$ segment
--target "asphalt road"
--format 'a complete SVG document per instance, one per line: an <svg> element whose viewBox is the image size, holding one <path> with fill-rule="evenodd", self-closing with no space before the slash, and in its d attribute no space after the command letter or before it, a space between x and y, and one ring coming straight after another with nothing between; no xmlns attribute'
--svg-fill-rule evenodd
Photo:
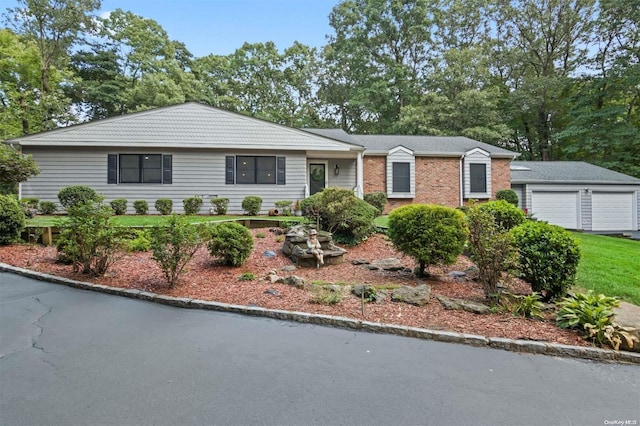
<svg viewBox="0 0 640 426"><path fill-rule="evenodd" d="M640 366L605 364L404 338L214 312L182 309L50 284L0 272L0 425L176 425L199 424L243 425L259 424L288 425L405 425L422 424L445 425L543 425L556 424L595 425L640 423Z"/></svg>

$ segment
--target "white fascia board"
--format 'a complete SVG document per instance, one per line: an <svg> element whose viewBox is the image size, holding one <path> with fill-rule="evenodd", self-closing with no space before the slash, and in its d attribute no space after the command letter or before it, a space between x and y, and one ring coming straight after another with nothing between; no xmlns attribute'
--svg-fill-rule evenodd
<svg viewBox="0 0 640 426"><path fill-rule="evenodd" d="M397 146L388 151L389 156L398 152L403 152L409 155L414 155L414 151L411 150L403 146L399 145L400 146Z"/></svg>
<svg viewBox="0 0 640 426"><path fill-rule="evenodd" d="M479 153L487 157L491 157L490 153L484 149L478 148L477 147L465 152L464 155L467 156L477 153Z"/></svg>

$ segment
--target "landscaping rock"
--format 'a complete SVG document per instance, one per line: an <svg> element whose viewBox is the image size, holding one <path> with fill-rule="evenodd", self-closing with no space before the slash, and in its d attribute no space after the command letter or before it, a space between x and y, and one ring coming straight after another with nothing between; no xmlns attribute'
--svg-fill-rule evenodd
<svg viewBox="0 0 640 426"><path fill-rule="evenodd" d="M391 300L397 302L401 302L418 306L423 306L429 303L431 288L429 285L420 285L415 287L407 286L403 286L394 290L391 296Z"/></svg>
<svg viewBox="0 0 640 426"><path fill-rule="evenodd" d="M272 258L277 256L276 252L272 250L268 250L264 252L263 251L263 256L268 258Z"/></svg>
<svg viewBox="0 0 640 426"><path fill-rule="evenodd" d="M380 303L388 298L388 293L383 290L378 290L374 287L369 285L356 285L351 288L351 293L357 297L361 298L364 292L365 298L368 298L373 290L373 299L376 303Z"/></svg>
<svg viewBox="0 0 640 426"><path fill-rule="evenodd" d="M288 265L280 269L283 271L290 272L292 272L298 269L297 268L295 265Z"/></svg>
<svg viewBox="0 0 640 426"><path fill-rule="evenodd" d="M353 259L352 261L351 259L351 264L354 265L368 265L370 262L364 259Z"/></svg>
<svg viewBox="0 0 640 426"><path fill-rule="evenodd" d="M457 282L462 282L466 281L467 277L467 273L462 271L452 271L448 273L448 276L452 278Z"/></svg>
<svg viewBox="0 0 640 426"><path fill-rule="evenodd" d="M375 260L371 262L371 266L375 266L379 269L387 271L397 271L402 270L406 267L396 258L387 258L385 259Z"/></svg>
<svg viewBox="0 0 640 426"><path fill-rule="evenodd" d="M268 289L263 292L266 294L272 295L277 297L281 295L280 294L277 290L273 289Z"/></svg>
<svg viewBox="0 0 640 426"><path fill-rule="evenodd" d="M640 339L640 307L626 302L620 302L620 306L613 309L615 317L614 318L614 322L625 329L626 331ZM622 350L627 350L635 352L640 352L640 342L636 342L631 348L627 343L624 338L620 348Z"/></svg>
<svg viewBox="0 0 640 426"><path fill-rule="evenodd" d="M462 299L450 298L440 295L436 295L437 298L441 303L445 309L450 310L462 310L473 313L480 314L487 314L491 312L490 308L488 306L481 303Z"/></svg>
<svg viewBox="0 0 640 426"><path fill-rule="evenodd" d="M294 275L278 279L276 282L288 285L293 286L299 289L303 289L304 288L306 284L306 280L304 278Z"/></svg>

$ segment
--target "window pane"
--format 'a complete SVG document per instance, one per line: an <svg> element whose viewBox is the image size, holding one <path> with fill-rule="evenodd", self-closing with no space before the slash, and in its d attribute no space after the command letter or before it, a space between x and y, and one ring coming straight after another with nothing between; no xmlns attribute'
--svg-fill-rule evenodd
<svg viewBox="0 0 640 426"><path fill-rule="evenodd" d="M235 158L237 162L236 165L237 170L236 183L241 184L252 184L256 182L255 175L255 157L239 156Z"/></svg>
<svg viewBox="0 0 640 426"><path fill-rule="evenodd" d="M140 181L139 159L139 155L123 154L120 157L120 183L139 183Z"/></svg>
<svg viewBox="0 0 640 426"><path fill-rule="evenodd" d="M393 192L403 192L410 193L410 163L404 163L394 162L392 172L393 170L393 183L392 188Z"/></svg>
<svg viewBox="0 0 640 426"><path fill-rule="evenodd" d="M142 159L143 169L142 183L162 183L162 159L161 155L157 154L158 155L141 155Z"/></svg>
<svg viewBox="0 0 640 426"><path fill-rule="evenodd" d="M470 164L470 191L473 193L486 193L486 164Z"/></svg>
<svg viewBox="0 0 640 426"><path fill-rule="evenodd" d="M257 178L256 183L263 184L276 184L276 157L257 157Z"/></svg>

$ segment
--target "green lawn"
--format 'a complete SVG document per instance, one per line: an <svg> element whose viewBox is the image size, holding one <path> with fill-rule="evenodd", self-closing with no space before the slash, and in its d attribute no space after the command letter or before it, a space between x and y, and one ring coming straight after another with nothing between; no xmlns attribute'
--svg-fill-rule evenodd
<svg viewBox="0 0 640 426"><path fill-rule="evenodd" d="M186 216L189 221L193 223L203 223L230 220L255 220L260 219L262 220L299 221L304 219L292 216L280 216L276 217L262 216L235 216L213 215L211 216ZM124 215L122 216L113 216L114 224L121 226L156 226L162 223L166 220L167 216L155 215ZM37 227L56 226L60 221L65 219L65 216L37 216L27 220L27 226Z"/></svg>
<svg viewBox="0 0 640 426"><path fill-rule="evenodd" d="M612 237L581 233L572 233L579 243L581 252L581 258L578 269L576 284L580 289L587 290L591 289L598 293L617 297L640 306L640 241L635 241Z"/></svg>

